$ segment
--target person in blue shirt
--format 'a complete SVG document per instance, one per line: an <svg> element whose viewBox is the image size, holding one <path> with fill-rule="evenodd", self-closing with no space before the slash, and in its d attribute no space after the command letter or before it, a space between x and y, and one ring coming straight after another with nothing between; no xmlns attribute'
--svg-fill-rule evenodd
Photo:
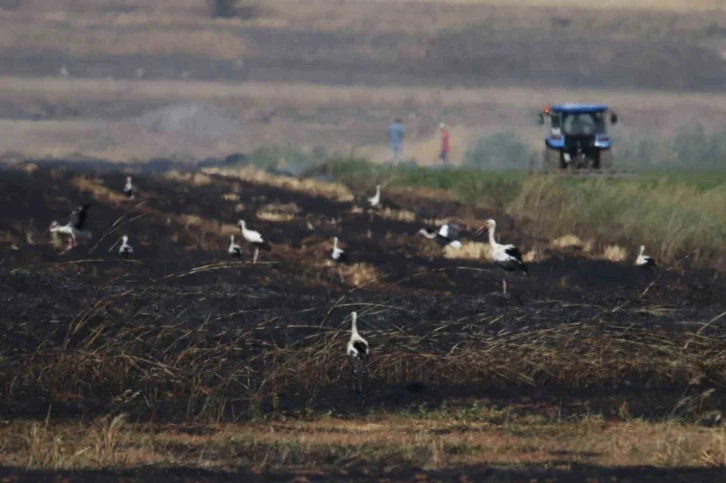
<svg viewBox="0 0 726 483"><path fill-rule="evenodd" d="M401 160L403 142L405 135L405 129L400 118L396 118L388 127L387 131L390 149L390 162L396 163Z"/></svg>

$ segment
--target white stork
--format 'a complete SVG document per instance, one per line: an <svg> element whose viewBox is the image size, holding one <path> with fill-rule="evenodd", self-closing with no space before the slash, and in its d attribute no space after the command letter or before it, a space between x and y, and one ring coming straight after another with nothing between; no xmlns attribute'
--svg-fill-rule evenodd
<svg viewBox="0 0 726 483"><path fill-rule="evenodd" d="M331 258L336 262L347 262L347 255L343 249L338 248L338 237L334 237L334 241L333 248L331 254Z"/></svg>
<svg viewBox="0 0 726 483"><path fill-rule="evenodd" d="M118 255L122 258L127 259L132 255L133 255L134 251L132 246L128 244L128 236L123 235L121 239L121 245L118 251Z"/></svg>
<svg viewBox="0 0 726 483"><path fill-rule="evenodd" d="M484 226L477 230L476 235L484 231L488 231L489 241L492 251L492 259L496 264L507 272L520 271L526 276L529 270L522 260L522 256L518 248L511 244L500 244L495 241L495 237L496 223L494 219L489 219ZM507 284L505 275L502 285L504 295L506 295Z"/></svg>
<svg viewBox="0 0 726 483"><path fill-rule="evenodd" d="M73 211L70 216L69 221L66 225L60 225L57 221L53 221L50 226L49 231L61 234L67 236L69 240L69 244L65 251L72 249L76 244L76 239L79 237L89 238L92 236L91 232L83 229L86 222L88 208L95 203L89 203Z"/></svg>
<svg viewBox="0 0 726 483"><path fill-rule="evenodd" d="M124 194L128 200L132 200L135 198L134 194L135 190L133 185L131 176L127 176L125 185L123 191Z"/></svg>
<svg viewBox="0 0 726 483"><path fill-rule="evenodd" d="M462 245L458 238L460 231L459 225L455 223L445 223L438 230L427 228L421 228L418 233L429 239L435 240L442 246L450 245L455 249L460 249Z"/></svg>
<svg viewBox="0 0 726 483"><path fill-rule="evenodd" d="M380 185L376 185L376 194L372 197L367 198L369 206L369 207L373 208L379 205L380 203L381 194Z"/></svg>
<svg viewBox="0 0 726 483"><path fill-rule="evenodd" d="M649 255L644 255L645 247L644 245L640 245L639 254L636 259L635 266L648 269L653 269L657 267L655 261Z"/></svg>
<svg viewBox="0 0 726 483"><path fill-rule="evenodd" d="M363 393L362 382L365 361L370 354L368 342L359 335L357 328L357 312L351 312L352 325L351 330L351 336L347 346L346 352L351 366L351 381L354 392Z"/></svg>
<svg viewBox="0 0 726 483"><path fill-rule="evenodd" d="M239 224L243 238L255 247L253 259L253 264L256 264L260 249L270 251L271 247L269 243L265 241L260 233L256 231L250 230L246 228L246 224L244 220L239 220Z"/></svg>
<svg viewBox="0 0 726 483"><path fill-rule="evenodd" d="M227 251L230 256L240 259L242 255L242 250L241 246L235 243L235 239L234 235L230 235L230 244Z"/></svg>

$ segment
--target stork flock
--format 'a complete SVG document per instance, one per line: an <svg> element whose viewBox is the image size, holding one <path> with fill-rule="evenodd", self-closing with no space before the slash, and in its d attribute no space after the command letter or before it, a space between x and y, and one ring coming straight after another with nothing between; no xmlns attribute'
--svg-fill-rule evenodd
<svg viewBox="0 0 726 483"><path fill-rule="evenodd" d="M527 277L529 269L524 262L520 251L514 244L504 244L496 242L496 220L490 219L473 233L475 237L487 232L493 262L505 272L502 282L502 294L507 296L507 282L506 273L519 272ZM346 349L351 371L352 388L357 393L362 393L363 389L364 365L370 354L368 342L360 335L357 325L358 313L353 311L350 315L351 323L351 333ZM91 238L93 234L85 228L89 209L95 203L88 203L72 211L68 221L64 226L53 220L48 231L68 238L68 245L64 252L76 247L78 238ZM447 222L438 227L423 227L417 233L430 240L434 240L442 247L450 247L456 250L461 248L463 243L458 239L462 229L457 223ZM254 248L252 263L257 264L260 250L271 251L271 245L260 232L249 229L244 219L238 221L242 239ZM123 235L112 247L110 251L121 241L117 254L124 259L129 259L135 253L127 235ZM329 256L334 263L344 263L349 260L346 251L339 247L339 240L337 236L333 238L333 246ZM645 255L645 247L641 245L634 265L641 268L654 269L656 264L652 257ZM231 235L227 252L230 257L241 259L243 255L243 249L235 240L235 236ZM134 200L136 191L131 176L127 176L122 192L127 200ZM375 209L381 205L381 187L377 184L375 195L365 198L368 209Z"/></svg>

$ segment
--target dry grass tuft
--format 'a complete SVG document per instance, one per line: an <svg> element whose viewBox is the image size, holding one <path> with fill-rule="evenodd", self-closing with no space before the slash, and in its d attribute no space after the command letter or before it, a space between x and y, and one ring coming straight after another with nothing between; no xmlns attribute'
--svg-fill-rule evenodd
<svg viewBox="0 0 726 483"><path fill-rule="evenodd" d="M38 165L34 163L24 163L22 167L23 171L28 174L33 174L38 169Z"/></svg>
<svg viewBox="0 0 726 483"><path fill-rule="evenodd" d="M121 414L114 417L103 417L93 422L89 427L65 425L50 425L33 422L26 428L26 432L17 442L20 447L22 465L30 469L47 469L60 470L113 467L123 462L121 447L129 443L126 415Z"/></svg>
<svg viewBox="0 0 726 483"><path fill-rule="evenodd" d="M602 258L614 262L621 262L627 259L628 254L626 249L617 245L609 245L604 248Z"/></svg>
<svg viewBox="0 0 726 483"><path fill-rule="evenodd" d="M211 184L212 182L211 178L203 173L196 172L192 173L185 173L181 172L174 170L176 171L169 171L164 173L163 177L167 179L182 182L194 186L205 186Z"/></svg>
<svg viewBox="0 0 726 483"><path fill-rule="evenodd" d="M179 214L181 215L176 215L175 220L181 223L186 230L190 227L203 227L201 226L211 223L200 216L195 214Z"/></svg>
<svg viewBox="0 0 726 483"><path fill-rule="evenodd" d="M449 245L445 246L444 251L444 257L450 259L476 259L491 260L491 247L488 243L478 242L462 242L461 248L457 250Z"/></svg>
<svg viewBox="0 0 726 483"><path fill-rule="evenodd" d="M572 234L568 234L554 239L550 241L549 247L555 249L566 249L571 248L582 249L586 244L577 236Z"/></svg>
<svg viewBox="0 0 726 483"><path fill-rule="evenodd" d="M392 209L389 207L385 207L384 209L376 212L377 216L382 218L396 221L407 222L412 223L416 221L416 215L414 212L407 210Z"/></svg>
<svg viewBox="0 0 726 483"><path fill-rule="evenodd" d="M240 169L204 168L203 173L215 174L230 177L296 192L343 202L348 202L353 201L354 197L351 191L344 185L337 183L330 183L307 178L305 179L298 179L293 177L277 175L273 175L265 171L252 167L247 167Z"/></svg>
<svg viewBox="0 0 726 483"><path fill-rule="evenodd" d="M212 220L202 218L196 215L183 214L185 215L178 215L177 220L182 222L185 228L193 227L205 232L214 233L218 233L222 235L227 235L239 233L239 229L237 225L227 223L223 223L217 220L212 219Z"/></svg>
<svg viewBox="0 0 726 483"><path fill-rule="evenodd" d="M381 275L380 273L373 265L365 263L357 263L348 267L341 267L340 270L347 284L355 287L359 287L370 284L380 279Z"/></svg>
<svg viewBox="0 0 726 483"><path fill-rule="evenodd" d="M533 248L527 252L522 255L522 260L527 263L532 263L538 261L542 261L544 258L540 256L538 250Z"/></svg>
<svg viewBox="0 0 726 483"><path fill-rule="evenodd" d="M206 219L194 214L167 215L167 224L176 223L183 226L186 233L186 238L194 242L184 248L187 250L193 250L199 248L206 250L213 251L219 250L220 246L219 237L223 236L236 235L239 231L237 225L221 222L215 219ZM172 233L172 238L176 243L180 238L178 233Z"/></svg>
<svg viewBox="0 0 726 483"><path fill-rule="evenodd" d="M301 210L297 204L293 203L289 203L285 204L269 204L259 209L256 214L256 217L260 220L275 222L288 222L293 220Z"/></svg>
<svg viewBox="0 0 726 483"><path fill-rule="evenodd" d="M126 201L126 198L118 191L112 190L103 185L103 180L99 179L90 179L83 176L77 176L72 181L72 185L80 191L91 193L94 199L98 201L104 201L113 204L121 203Z"/></svg>

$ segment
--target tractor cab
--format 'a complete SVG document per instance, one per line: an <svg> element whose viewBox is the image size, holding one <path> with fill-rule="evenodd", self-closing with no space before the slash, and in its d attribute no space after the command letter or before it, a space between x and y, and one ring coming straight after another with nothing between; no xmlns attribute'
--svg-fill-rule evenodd
<svg viewBox="0 0 726 483"><path fill-rule="evenodd" d="M612 141L607 132L607 121L609 116L610 124L616 124L619 120L617 114L609 111L607 106L599 104L563 104L559 105L547 106L538 116L539 125L543 125L546 117L550 119L550 129L545 141L545 169L582 169L608 169L612 167Z"/></svg>

